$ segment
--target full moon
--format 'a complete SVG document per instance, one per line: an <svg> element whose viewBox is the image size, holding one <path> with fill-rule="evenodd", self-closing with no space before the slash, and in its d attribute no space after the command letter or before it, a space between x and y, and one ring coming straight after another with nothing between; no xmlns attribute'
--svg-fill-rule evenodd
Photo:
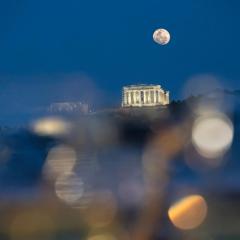
<svg viewBox="0 0 240 240"><path fill-rule="evenodd" d="M154 31L153 36L153 40L157 43L161 45L165 45L169 43L170 41L170 33L165 29L158 29Z"/></svg>

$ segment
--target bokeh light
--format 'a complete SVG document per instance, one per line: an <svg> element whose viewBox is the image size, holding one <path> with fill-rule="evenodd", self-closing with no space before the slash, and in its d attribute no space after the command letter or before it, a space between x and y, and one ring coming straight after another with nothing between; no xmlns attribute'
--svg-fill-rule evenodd
<svg viewBox="0 0 240 240"><path fill-rule="evenodd" d="M111 234L107 233L105 234L99 234L93 235L88 237L88 240L117 240L117 238Z"/></svg>
<svg viewBox="0 0 240 240"><path fill-rule="evenodd" d="M70 131L71 127L70 123L67 122L59 118L54 117L50 117L48 118L44 118L37 121L33 124L33 131L37 134L43 136L59 136L67 134Z"/></svg>
<svg viewBox="0 0 240 240"><path fill-rule="evenodd" d="M44 165L43 174L47 176L47 178L51 179L55 179L59 175L72 172L73 169L75 165L77 157L74 149L66 145L61 145L51 149L48 154L46 161L46 164Z"/></svg>
<svg viewBox="0 0 240 240"><path fill-rule="evenodd" d="M174 225L178 228L183 230L187 230L196 228L203 222L207 215L207 204L205 200L202 196L198 195L191 195L186 197L185 197L173 205L169 208L168 213L169 218Z"/></svg>
<svg viewBox="0 0 240 240"><path fill-rule="evenodd" d="M192 133L192 141L198 153L204 157L209 158L216 158L221 156L228 150L231 145L233 138L233 126L230 119L225 116L226 115L220 114L216 114L212 116L205 116L198 118L195 122L193 126Z"/></svg>
<svg viewBox="0 0 240 240"><path fill-rule="evenodd" d="M60 175L57 179L55 183L55 191L58 198L64 202L69 205L73 205L76 204L79 199L83 196L84 192L84 184L81 178L79 178L76 174L72 173L65 173L67 174Z"/></svg>

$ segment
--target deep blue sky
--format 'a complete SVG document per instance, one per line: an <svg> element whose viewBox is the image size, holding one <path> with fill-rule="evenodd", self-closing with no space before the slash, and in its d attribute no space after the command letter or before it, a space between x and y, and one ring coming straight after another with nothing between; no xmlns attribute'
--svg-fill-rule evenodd
<svg viewBox="0 0 240 240"><path fill-rule="evenodd" d="M233 89L240 88L240 13L240 1L235 0L108 0L0 0L0 105L2 113L0 117L0 124L12 118L18 119L27 114L33 114L43 109L52 102L59 101L87 101L94 105L112 105L120 103L121 89L123 85L135 83L158 83L170 91L172 99L179 99L183 88L187 80L195 76L203 74L209 74L221 79L223 85ZM171 43L166 46L159 46L152 41L152 32L160 26L170 31L172 38ZM93 90L93 94L85 93L89 90Z"/></svg>

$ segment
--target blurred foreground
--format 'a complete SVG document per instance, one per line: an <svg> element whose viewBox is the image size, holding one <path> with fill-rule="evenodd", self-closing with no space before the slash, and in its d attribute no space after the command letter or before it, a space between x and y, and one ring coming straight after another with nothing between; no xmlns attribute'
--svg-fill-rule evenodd
<svg viewBox="0 0 240 240"><path fill-rule="evenodd" d="M59 239L113 240L186 239L240 239L240 177L239 173L240 167L238 156L239 141L240 105L238 92L217 91L208 95L190 98L182 102L173 102L167 107L140 109L130 108L110 110L87 115L74 119L53 116L36 121L27 129L2 129L0 149L1 168L0 173L0 239Z"/></svg>

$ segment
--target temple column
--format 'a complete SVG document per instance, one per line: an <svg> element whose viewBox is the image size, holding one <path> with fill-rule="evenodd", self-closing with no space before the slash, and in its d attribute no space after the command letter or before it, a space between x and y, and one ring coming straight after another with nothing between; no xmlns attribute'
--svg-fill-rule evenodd
<svg viewBox="0 0 240 240"><path fill-rule="evenodd" d="M166 93L167 100L167 104L169 104L169 92Z"/></svg>
<svg viewBox="0 0 240 240"><path fill-rule="evenodd" d="M154 93L152 89L150 92L150 103L153 104L154 102Z"/></svg>
<svg viewBox="0 0 240 240"><path fill-rule="evenodd" d="M131 91L129 91L128 94L128 104L131 105Z"/></svg>
<svg viewBox="0 0 240 240"><path fill-rule="evenodd" d="M144 99L143 104L146 104L146 91L144 89L143 93L144 95Z"/></svg>
<svg viewBox="0 0 240 240"><path fill-rule="evenodd" d="M154 98L154 103L158 102L156 100L156 92L155 89L153 93L155 94L153 94Z"/></svg>
<svg viewBox="0 0 240 240"><path fill-rule="evenodd" d="M124 105L127 105L127 94L128 93L124 92Z"/></svg>
<svg viewBox="0 0 240 240"><path fill-rule="evenodd" d="M150 103L150 91L148 89L147 94L147 103Z"/></svg>
<svg viewBox="0 0 240 240"><path fill-rule="evenodd" d="M161 91L159 94L159 100L161 104L163 101L163 93Z"/></svg>

